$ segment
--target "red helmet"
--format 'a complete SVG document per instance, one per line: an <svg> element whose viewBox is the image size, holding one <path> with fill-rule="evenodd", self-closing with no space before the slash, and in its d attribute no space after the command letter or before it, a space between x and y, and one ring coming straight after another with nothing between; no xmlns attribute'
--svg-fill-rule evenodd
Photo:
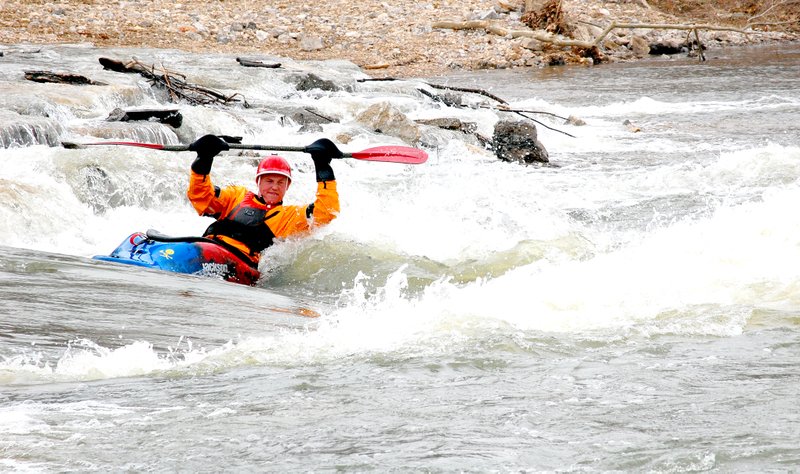
<svg viewBox="0 0 800 474"><path fill-rule="evenodd" d="M257 183L260 176L268 174L276 174L286 176L290 182L292 178L291 173L291 168L288 162L282 157L276 155L272 155L262 159L257 168L256 181Z"/></svg>

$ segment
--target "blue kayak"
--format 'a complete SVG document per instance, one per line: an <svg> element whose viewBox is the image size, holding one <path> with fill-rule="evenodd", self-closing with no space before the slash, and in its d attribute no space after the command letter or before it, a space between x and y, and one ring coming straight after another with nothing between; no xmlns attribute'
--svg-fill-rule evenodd
<svg viewBox="0 0 800 474"><path fill-rule="evenodd" d="M138 232L132 234L127 238L109 255L99 255L92 257L97 260L144 267L180 273L222 278L228 281L254 286L260 275L259 271L242 252L234 248L204 237L174 237L166 236L149 229L146 233Z"/></svg>

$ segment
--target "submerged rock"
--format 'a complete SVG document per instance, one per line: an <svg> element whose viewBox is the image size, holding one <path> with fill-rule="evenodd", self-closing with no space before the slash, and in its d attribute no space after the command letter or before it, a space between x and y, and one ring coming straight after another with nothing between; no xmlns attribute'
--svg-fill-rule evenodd
<svg viewBox="0 0 800 474"><path fill-rule="evenodd" d="M443 118L425 119L421 119L415 120L416 123L441 128L447 130L455 130L470 134L475 132L477 128L477 124L474 122L464 122L457 118L449 117L441 117Z"/></svg>
<svg viewBox="0 0 800 474"><path fill-rule="evenodd" d="M269 104L261 108L264 114L269 116L283 124L287 123L301 125L321 125L339 122L339 118L330 116L313 107L302 105L295 105L285 102L281 103L275 103Z"/></svg>
<svg viewBox="0 0 800 474"><path fill-rule="evenodd" d="M295 86L298 91L308 91L316 89L324 91L330 91L334 92L343 90L345 88L333 81L324 79L317 75L312 73L294 76L290 80Z"/></svg>

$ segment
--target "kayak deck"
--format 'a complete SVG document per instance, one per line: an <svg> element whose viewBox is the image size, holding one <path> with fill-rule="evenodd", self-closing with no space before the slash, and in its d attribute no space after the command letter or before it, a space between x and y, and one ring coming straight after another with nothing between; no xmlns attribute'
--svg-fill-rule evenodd
<svg viewBox="0 0 800 474"><path fill-rule="evenodd" d="M211 277L248 285L254 285L260 276L259 271L248 263L244 256L235 254L236 249L230 249L212 240L201 237L173 237L165 236L155 231L150 230L146 233L136 232L127 237L117 248L108 255L96 255L92 259L156 269L173 272Z"/></svg>

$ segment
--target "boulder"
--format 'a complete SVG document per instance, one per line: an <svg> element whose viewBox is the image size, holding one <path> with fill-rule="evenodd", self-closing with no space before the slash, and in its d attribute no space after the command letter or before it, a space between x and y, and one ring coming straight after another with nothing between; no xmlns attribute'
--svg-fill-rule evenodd
<svg viewBox="0 0 800 474"><path fill-rule="evenodd" d="M688 44L679 39L666 37L668 38L661 38L649 44L649 54L654 55L661 55L665 54L669 55L683 53L688 51Z"/></svg>
<svg viewBox="0 0 800 474"><path fill-rule="evenodd" d="M536 127L533 123L513 120L501 120L495 125L492 142L492 148L496 156L502 161L517 162L522 164L543 163L549 163L549 155L542 143L538 140Z"/></svg>
<svg viewBox="0 0 800 474"><path fill-rule="evenodd" d="M418 125L412 121L396 107L388 102L381 102L372 105L355 117L356 122L376 132L382 133L400 138L409 143L417 143L421 137L421 131Z"/></svg>

